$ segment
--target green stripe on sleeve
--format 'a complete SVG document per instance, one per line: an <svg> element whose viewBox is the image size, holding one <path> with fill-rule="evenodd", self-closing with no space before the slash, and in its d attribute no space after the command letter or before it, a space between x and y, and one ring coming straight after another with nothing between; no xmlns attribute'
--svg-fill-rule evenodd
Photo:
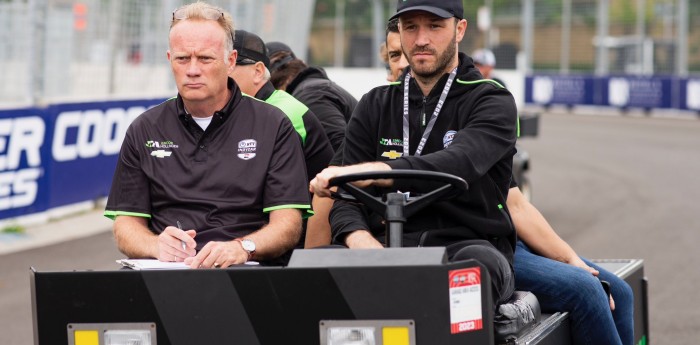
<svg viewBox="0 0 700 345"><path fill-rule="evenodd" d="M131 216L136 217L151 218L151 214L146 214L133 212L119 211L114 211L106 210L103 215L108 218L112 219L113 220L118 216Z"/></svg>
<svg viewBox="0 0 700 345"><path fill-rule="evenodd" d="M483 83L490 83L500 88L506 88L495 80L488 79L484 79L472 81L465 81L458 79L456 81L461 84L467 85Z"/></svg>
<svg viewBox="0 0 700 345"><path fill-rule="evenodd" d="M283 209L296 209L305 210L305 212L302 211L302 219L305 219L310 217L314 215L314 213L312 209L311 211L311 206L307 204L289 204L287 205L281 205L265 208L264 207L263 212L268 213L272 211Z"/></svg>

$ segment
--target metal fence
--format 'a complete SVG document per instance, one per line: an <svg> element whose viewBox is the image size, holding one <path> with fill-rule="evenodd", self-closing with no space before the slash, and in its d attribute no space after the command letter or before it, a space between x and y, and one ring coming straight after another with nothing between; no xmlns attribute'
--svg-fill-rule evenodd
<svg viewBox="0 0 700 345"><path fill-rule="evenodd" d="M165 57L169 21L172 10L189 1L181 0L146 1L136 0L0 0L0 60L3 70L0 85L0 107L44 104L63 101L162 96L173 95L175 89ZM700 0L465 0L465 17L469 21L468 32L459 49L467 53L488 46L496 53L499 69L516 69L529 73L667 75L700 75ZM378 37L383 38L383 23L395 10L396 0L209 0L232 13L237 27L256 32L266 41L282 41L290 45L298 56L305 58L312 64L341 67L363 67L378 66Z"/></svg>
<svg viewBox="0 0 700 345"><path fill-rule="evenodd" d="M123 99L173 95L175 89L166 58L168 30L172 11L188 1L176 0L152 1L126 0L0 0L0 59L3 71L0 84L0 106L38 105L61 101L85 100ZM222 7L232 14L236 27L256 32L265 40L279 40L287 43L304 57L306 50L314 0L213 0L208 2ZM294 19L282 21L282 17Z"/></svg>
<svg viewBox="0 0 700 345"><path fill-rule="evenodd" d="M642 75L661 74L687 75L700 73L700 1L692 0L484 0L465 2L465 12L470 22L468 38L462 48L467 51L481 47L491 47L496 54L501 68L515 68L519 61L526 70L533 72L551 71L560 73L630 74Z"/></svg>

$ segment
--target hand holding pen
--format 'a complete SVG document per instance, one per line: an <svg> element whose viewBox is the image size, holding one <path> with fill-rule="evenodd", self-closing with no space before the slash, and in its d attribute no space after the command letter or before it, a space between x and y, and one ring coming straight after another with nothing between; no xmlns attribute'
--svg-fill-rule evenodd
<svg viewBox="0 0 700 345"><path fill-rule="evenodd" d="M183 230L180 220L176 221L176 226L167 226L164 230L158 237L158 242L159 252L157 257L160 261L171 262L181 262L185 259L196 255L196 243L193 238L197 235L195 230Z"/></svg>

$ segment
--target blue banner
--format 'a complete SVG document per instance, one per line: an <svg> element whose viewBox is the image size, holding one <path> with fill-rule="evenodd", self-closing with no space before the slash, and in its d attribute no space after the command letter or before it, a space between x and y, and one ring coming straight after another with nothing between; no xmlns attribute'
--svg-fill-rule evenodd
<svg viewBox="0 0 700 345"><path fill-rule="evenodd" d="M680 108L700 112L700 78L690 78L681 83L680 90L681 99L680 102Z"/></svg>
<svg viewBox="0 0 700 345"><path fill-rule="evenodd" d="M572 105L577 104L590 104L594 102L594 80L592 77L580 76L540 75L526 78L526 92L525 101L528 103L534 103L543 105L558 104Z"/></svg>
<svg viewBox="0 0 700 345"><path fill-rule="evenodd" d="M161 103L165 99L146 99L148 100L116 101L51 105L46 108L32 108L5 110L0 111L0 219L9 218L42 212L52 208L96 199L107 196L122 140L131 121L150 107Z"/></svg>
<svg viewBox="0 0 700 345"><path fill-rule="evenodd" d="M611 107L623 109L633 108L652 109L672 109L700 111L700 78L682 78L670 76L605 76L601 77L580 75L545 75L527 76L525 83L525 102L531 104L546 105L559 105L574 106L578 105Z"/></svg>

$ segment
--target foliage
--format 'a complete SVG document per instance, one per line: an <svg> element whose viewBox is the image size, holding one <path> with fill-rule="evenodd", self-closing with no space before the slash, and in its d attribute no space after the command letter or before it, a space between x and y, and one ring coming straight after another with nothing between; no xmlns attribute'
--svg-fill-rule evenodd
<svg viewBox="0 0 700 345"><path fill-rule="evenodd" d="M0 233L14 234L18 234L25 233L26 229L24 227L17 225L11 225L5 227L0 230Z"/></svg>

